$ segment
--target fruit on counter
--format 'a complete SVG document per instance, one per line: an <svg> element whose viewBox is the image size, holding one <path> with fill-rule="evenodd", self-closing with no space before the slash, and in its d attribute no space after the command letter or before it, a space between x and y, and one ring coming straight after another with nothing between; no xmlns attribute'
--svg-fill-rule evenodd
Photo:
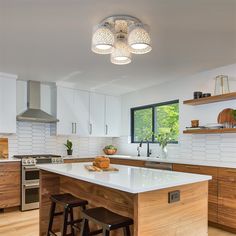
<svg viewBox="0 0 236 236"><path fill-rule="evenodd" d="M112 145L107 145L109 146L105 146L105 148L103 150L106 155L113 155L117 152L117 148L116 147Z"/></svg>
<svg viewBox="0 0 236 236"><path fill-rule="evenodd" d="M102 156L98 156L98 158L97 156L93 162L93 165L99 168L104 169L109 168L110 164L110 159L106 157Z"/></svg>

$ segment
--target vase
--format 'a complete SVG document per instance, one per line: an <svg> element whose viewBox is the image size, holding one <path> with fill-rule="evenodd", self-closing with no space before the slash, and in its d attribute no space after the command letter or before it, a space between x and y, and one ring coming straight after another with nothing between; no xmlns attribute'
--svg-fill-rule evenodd
<svg viewBox="0 0 236 236"><path fill-rule="evenodd" d="M162 148L161 149L162 153L161 154L163 159L166 159L167 157L167 147L166 146Z"/></svg>
<svg viewBox="0 0 236 236"><path fill-rule="evenodd" d="M67 150L67 155L72 155L73 151L74 150Z"/></svg>

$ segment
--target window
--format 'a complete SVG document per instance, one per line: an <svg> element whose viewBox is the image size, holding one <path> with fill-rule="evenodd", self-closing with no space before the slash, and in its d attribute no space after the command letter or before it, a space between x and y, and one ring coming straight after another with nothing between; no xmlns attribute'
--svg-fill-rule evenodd
<svg viewBox="0 0 236 236"><path fill-rule="evenodd" d="M131 109L131 139L132 143L136 143L142 141L147 140L154 143L157 142L156 135L162 133L169 133L170 135L171 143L175 143L178 141L179 127L179 100L167 102L140 107L134 108Z"/></svg>

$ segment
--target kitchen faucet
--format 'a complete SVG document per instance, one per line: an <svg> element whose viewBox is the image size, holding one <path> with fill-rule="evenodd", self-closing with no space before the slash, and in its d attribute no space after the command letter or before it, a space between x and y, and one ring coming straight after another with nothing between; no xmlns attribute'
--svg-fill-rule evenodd
<svg viewBox="0 0 236 236"><path fill-rule="evenodd" d="M146 143L147 141L147 157L150 157L151 153L152 154L150 149L149 142L147 139Z"/></svg>
<svg viewBox="0 0 236 236"><path fill-rule="evenodd" d="M140 157L140 148L142 147L143 141L141 141L138 146L137 149L138 153L138 157Z"/></svg>
<svg viewBox="0 0 236 236"><path fill-rule="evenodd" d="M146 140L147 146L147 157L150 157L151 153L149 142L150 141ZM141 141L137 148L138 154L139 157L140 155L140 148L142 147L143 141L142 139Z"/></svg>

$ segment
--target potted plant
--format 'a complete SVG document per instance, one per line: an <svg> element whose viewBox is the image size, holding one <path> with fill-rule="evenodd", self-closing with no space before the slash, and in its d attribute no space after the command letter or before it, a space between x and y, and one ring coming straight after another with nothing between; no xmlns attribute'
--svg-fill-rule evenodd
<svg viewBox="0 0 236 236"><path fill-rule="evenodd" d="M117 148L116 147L112 145L107 145L109 146L105 146L105 148L103 150L106 155L113 155L117 152Z"/></svg>
<svg viewBox="0 0 236 236"><path fill-rule="evenodd" d="M72 155L73 151L72 146L73 148L73 144L71 140L67 140L66 144L63 144L66 146L67 150L67 155Z"/></svg>

